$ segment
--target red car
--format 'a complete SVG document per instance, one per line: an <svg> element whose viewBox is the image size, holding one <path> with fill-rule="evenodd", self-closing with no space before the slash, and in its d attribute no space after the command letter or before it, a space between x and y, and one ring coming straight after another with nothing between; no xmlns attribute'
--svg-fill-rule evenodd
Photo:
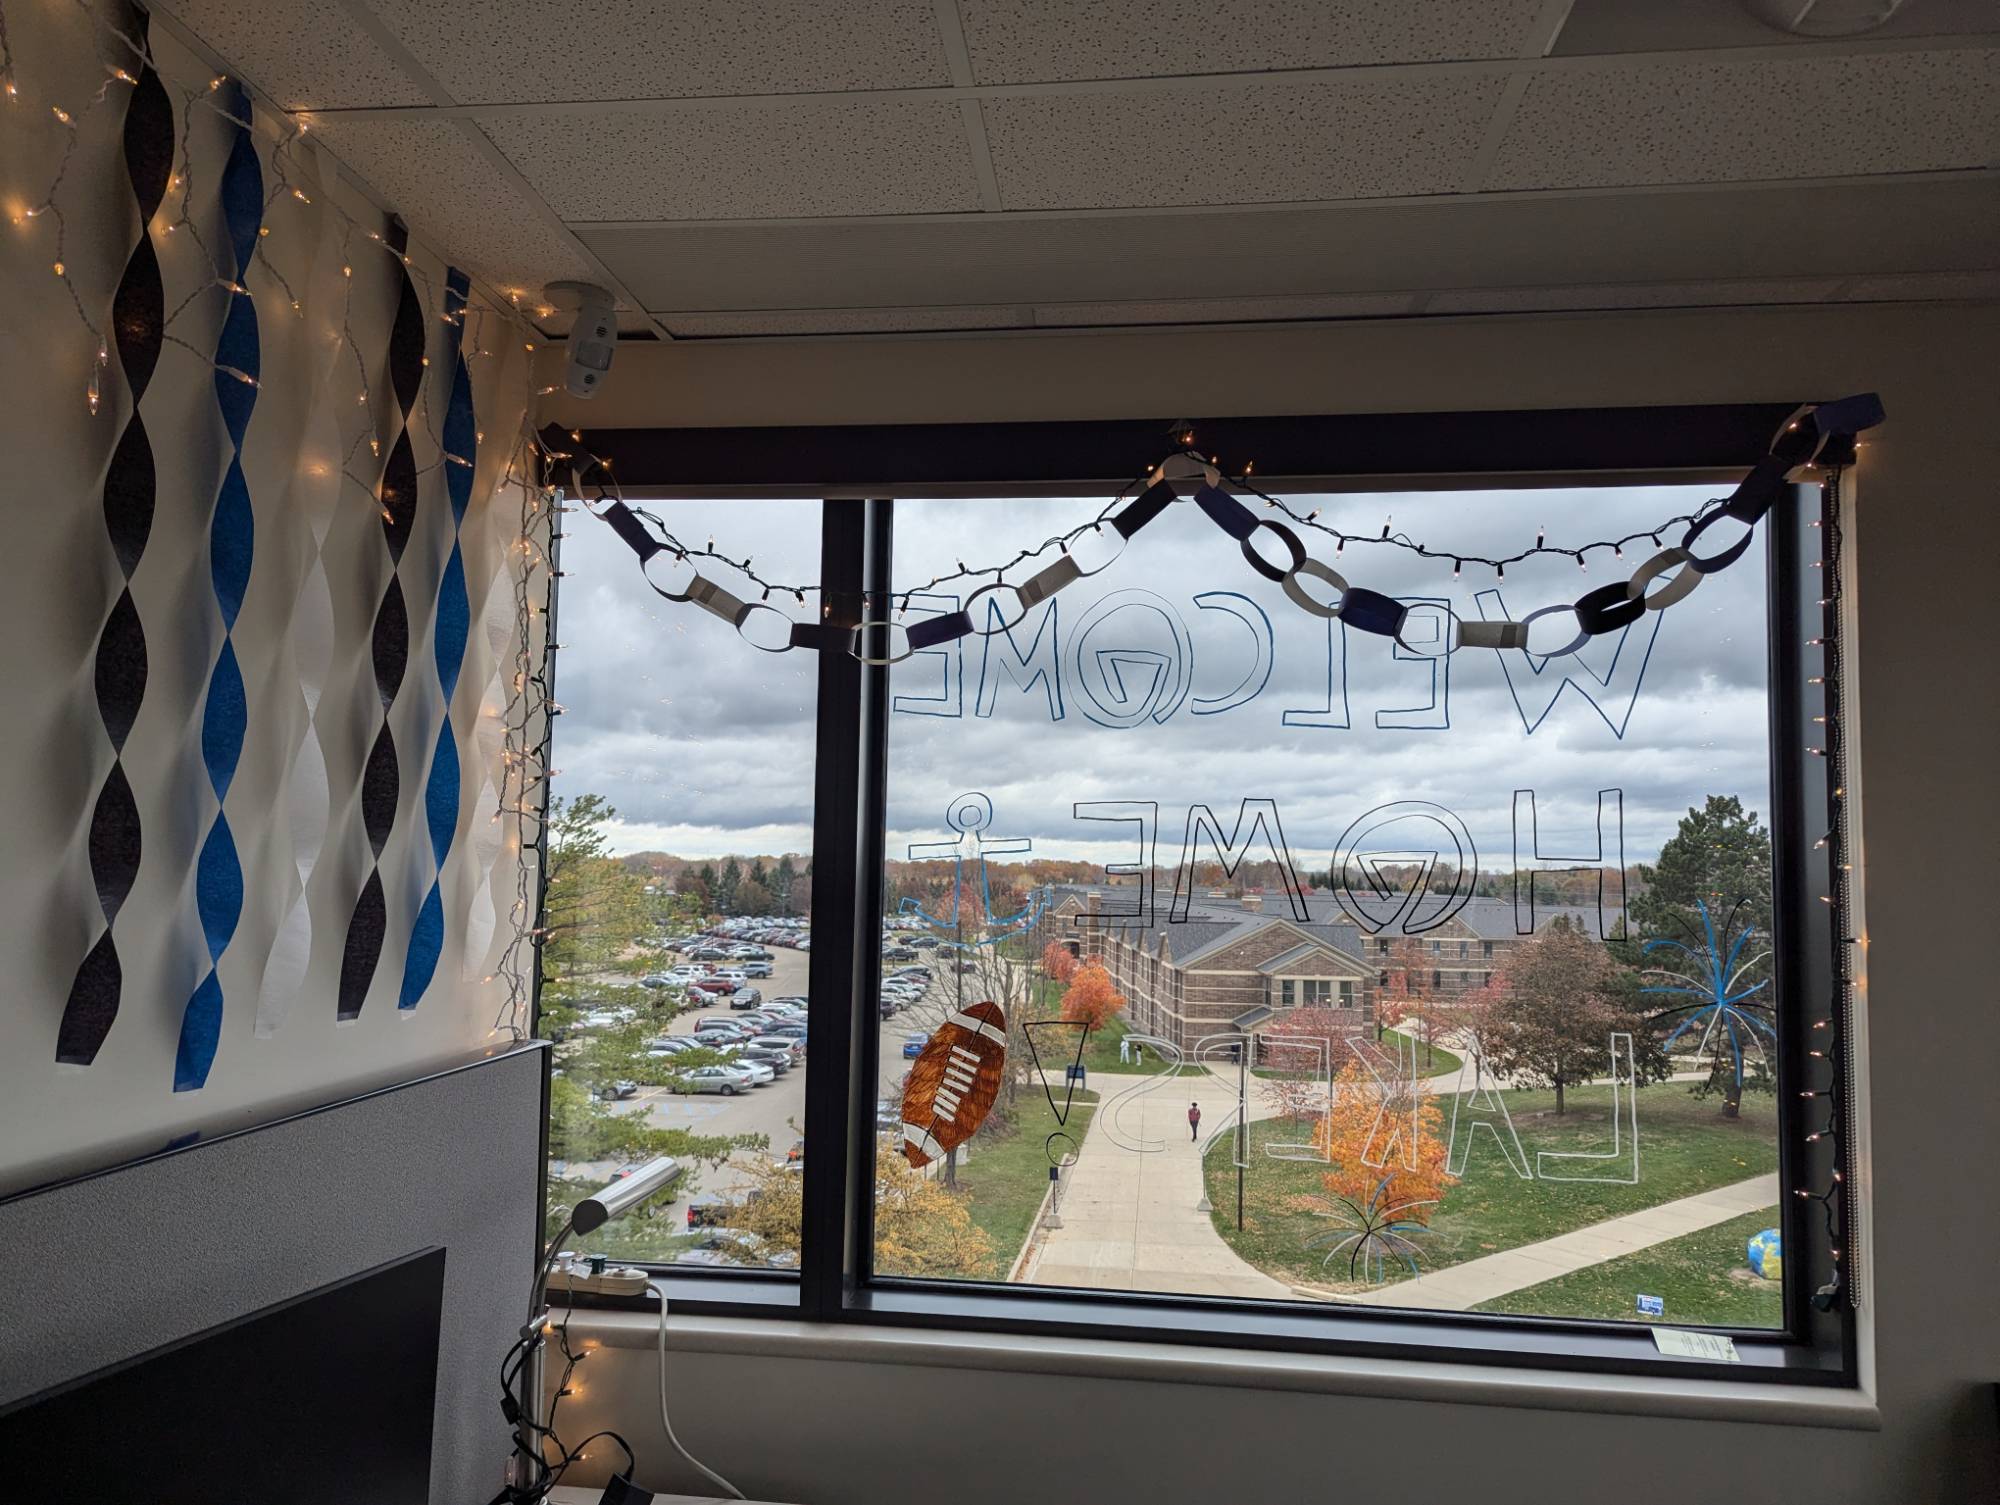
<svg viewBox="0 0 2000 1505"><path fill-rule="evenodd" d="M715 996L726 996L737 992L738 985L734 980L718 977L709 977L698 980L690 985L690 990Z"/></svg>

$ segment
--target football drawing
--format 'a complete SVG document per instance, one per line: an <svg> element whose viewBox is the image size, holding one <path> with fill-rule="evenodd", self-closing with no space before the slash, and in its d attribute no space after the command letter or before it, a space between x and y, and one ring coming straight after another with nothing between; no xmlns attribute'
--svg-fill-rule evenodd
<svg viewBox="0 0 2000 1505"><path fill-rule="evenodd" d="M972 1136L996 1100L1004 1071L1007 1041L1005 1013L995 1002L982 1001L950 1014L932 1035L910 1070L902 1105L902 1145L907 1160L915 1169L943 1156Z"/></svg>

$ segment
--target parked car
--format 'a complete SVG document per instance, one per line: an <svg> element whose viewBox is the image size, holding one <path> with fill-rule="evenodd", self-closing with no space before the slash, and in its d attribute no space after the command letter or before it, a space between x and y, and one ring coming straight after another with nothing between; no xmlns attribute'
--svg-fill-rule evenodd
<svg viewBox="0 0 2000 1505"><path fill-rule="evenodd" d="M810 1001L806 995L783 995L773 1000L774 1006L786 1006L795 1007L801 1011L807 1010Z"/></svg>
<svg viewBox="0 0 2000 1505"><path fill-rule="evenodd" d="M773 974L773 967L771 961L761 960L751 960L744 963L743 970L747 978L770 978Z"/></svg>
<svg viewBox="0 0 2000 1505"><path fill-rule="evenodd" d="M702 1022L695 1030L692 1037L702 1043L727 1043L744 1041L752 1037L751 1030L726 1019L716 1019Z"/></svg>
<svg viewBox="0 0 2000 1505"><path fill-rule="evenodd" d="M775 1080L777 1072L773 1066L743 1056L731 1063L750 1074L753 1086L764 1086Z"/></svg>
<svg viewBox="0 0 2000 1505"><path fill-rule="evenodd" d="M704 994L714 997L722 997L732 995L737 991L738 982L718 975L702 978L690 984L690 991Z"/></svg>
<svg viewBox="0 0 2000 1505"><path fill-rule="evenodd" d="M884 959L893 960L913 960L918 953L908 945L896 944L890 944L883 947L881 954Z"/></svg>
<svg viewBox="0 0 2000 1505"><path fill-rule="evenodd" d="M677 1094L700 1093L716 1093L730 1097L759 1085L755 1071L751 1067L735 1064L697 1066L678 1076L671 1089ZM770 1080L768 1073L764 1079Z"/></svg>
<svg viewBox="0 0 2000 1505"><path fill-rule="evenodd" d="M733 1205L724 1198L711 1194L703 1194L690 1199L685 1212L686 1225L689 1229L727 1227L727 1221L733 1210Z"/></svg>
<svg viewBox="0 0 2000 1505"><path fill-rule="evenodd" d="M648 988L664 988L674 985L676 980L668 974L651 974L641 978L641 985Z"/></svg>
<svg viewBox="0 0 2000 1505"><path fill-rule="evenodd" d="M627 1080L621 1080L616 1082L600 1084L596 1093L602 1100L609 1101L622 1100L636 1095L638 1088L637 1083Z"/></svg>
<svg viewBox="0 0 2000 1505"><path fill-rule="evenodd" d="M764 1001L761 990L752 985L739 986L729 997L729 1007L733 1010L747 1010L760 1007Z"/></svg>
<svg viewBox="0 0 2000 1505"><path fill-rule="evenodd" d="M906 1059L914 1059L920 1056L929 1042L929 1034L912 1034L905 1037L901 1055Z"/></svg>
<svg viewBox="0 0 2000 1505"><path fill-rule="evenodd" d="M923 936L914 939L910 944L916 950L930 949L939 945L938 938L930 936Z"/></svg>
<svg viewBox="0 0 2000 1505"><path fill-rule="evenodd" d="M593 1028L606 1028L628 1023L637 1018L637 1013L632 1008L615 1008L594 1010L584 1016L583 1023Z"/></svg>
<svg viewBox="0 0 2000 1505"><path fill-rule="evenodd" d="M767 1047L750 1043L732 1048L731 1059L736 1062L753 1064L769 1069L775 1076L787 1074L794 1064L790 1050L779 1047Z"/></svg>

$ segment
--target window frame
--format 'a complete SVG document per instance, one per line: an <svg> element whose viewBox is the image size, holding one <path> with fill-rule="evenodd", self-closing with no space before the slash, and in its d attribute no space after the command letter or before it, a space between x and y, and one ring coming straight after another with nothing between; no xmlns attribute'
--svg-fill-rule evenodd
<svg viewBox="0 0 2000 1505"><path fill-rule="evenodd" d="M1781 1008L1777 1091L1787 1319L1782 1329L1701 1328L1734 1338L1741 1363L1716 1365L1658 1356L1647 1324L905 1279L872 1274L873 1099L880 1028L874 955L881 906L890 673L843 654L823 653L819 664L813 828L815 873L853 879L814 883L809 991L820 1002L807 1050L805 1135L822 1149L806 1160L801 1267L795 1272L655 1266L658 1283L679 1309L692 1313L1128 1340L1735 1381L1850 1387L1860 1384L1855 1316L1845 1302L1819 1312L1810 1297L1830 1271L1829 1241L1811 1203L1791 1194L1825 1158L1807 1138L1798 1086L1808 1080L1807 1015L1836 983L1832 874L1810 847L1828 793L1826 759L1815 759L1807 643L1828 633L1810 577L1829 488L1792 486L1766 524L1775 965ZM1175 424L1118 421L808 429L612 430L586 433L583 447L615 460L625 495L699 498L814 496L822 498L822 598L829 622L857 626L890 588L896 504L887 497L998 497L1115 489L1170 446ZM1282 491L1322 491L1737 480L1797 404L1789 404L1216 420L1196 425L1205 446L1257 456L1260 481ZM575 1297L576 1306L643 1306L645 1299ZM1840 1139L1851 1143L1844 1095Z"/></svg>

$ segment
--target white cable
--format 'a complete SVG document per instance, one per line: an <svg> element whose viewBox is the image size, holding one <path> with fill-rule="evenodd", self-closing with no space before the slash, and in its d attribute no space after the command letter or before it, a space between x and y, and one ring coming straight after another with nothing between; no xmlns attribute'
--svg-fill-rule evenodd
<svg viewBox="0 0 2000 1505"><path fill-rule="evenodd" d="M664 1287L656 1285L660 1300L658 1341L660 1419L668 1441L683 1459L732 1498L742 1500L746 1498L736 1486L693 1456L677 1437L669 1416L666 1377L666 1344L668 1301Z"/></svg>

